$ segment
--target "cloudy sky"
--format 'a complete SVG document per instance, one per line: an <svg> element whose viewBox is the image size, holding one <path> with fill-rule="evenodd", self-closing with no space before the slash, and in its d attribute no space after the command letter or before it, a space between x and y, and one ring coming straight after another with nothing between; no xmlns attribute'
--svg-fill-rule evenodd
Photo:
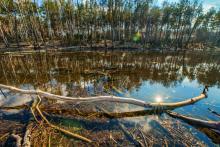
<svg viewBox="0 0 220 147"><path fill-rule="evenodd" d="M206 11L211 8L213 7L217 9L220 9L220 0L201 0L201 2L203 2L204 11ZM155 4L156 4L163 5L161 4L165 1L170 2L177 2L180 0L155 0Z"/></svg>

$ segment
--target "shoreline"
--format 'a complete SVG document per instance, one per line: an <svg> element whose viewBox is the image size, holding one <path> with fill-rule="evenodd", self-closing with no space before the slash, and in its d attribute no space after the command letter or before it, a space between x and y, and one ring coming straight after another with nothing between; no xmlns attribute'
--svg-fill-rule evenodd
<svg viewBox="0 0 220 147"><path fill-rule="evenodd" d="M160 52L186 52L184 51L191 52L220 52L220 47L208 47L205 49L198 48L190 49L179 49L181 48L176 49L171 47L172 48L146 48L130 46L124 47L126 46L108 47L104 47L96 46L92 47L86 46L69 46L65 47L59 46L44 46L34 49L34 47L30 47L24 46L26 47L22 47L0 48L0 52L35 52L50 51L64 51L62 52L69 51L73 52L78 51L92 51L90 52L97 51L102 51L106 52L113 51L120 51L139 52L147 52L151 51Z"/></svg>

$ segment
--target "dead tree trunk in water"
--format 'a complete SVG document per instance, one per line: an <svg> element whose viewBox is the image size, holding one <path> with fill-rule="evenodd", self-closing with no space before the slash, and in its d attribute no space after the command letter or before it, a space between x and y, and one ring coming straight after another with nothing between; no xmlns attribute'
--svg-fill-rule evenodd
<svg viewBox="0 0 220 147"><path fill-rule="evenodd" d="M204 127L210 128L218 131L219 133L220 131L220 121L216 122L217 121L208 121L194 118L179 114L174 112L168 111L167 110L167 114L168 114L173 117L176 118L182 119L183 120L189 123L194 125L198 125Z"/></svg>

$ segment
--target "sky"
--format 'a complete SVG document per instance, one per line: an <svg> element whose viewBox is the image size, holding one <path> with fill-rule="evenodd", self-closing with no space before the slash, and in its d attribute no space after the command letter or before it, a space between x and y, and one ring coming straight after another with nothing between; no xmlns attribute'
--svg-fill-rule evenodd
<svg viewBox="0 0 220 147"><path fill-rule="evenodd" d="M201 0L202 4L203 2L204 11L206 12L211 8L213 7L218 10L219 8L220 10L220 0ZM155 0L155 4L156 4L163 5L161 4L165 1L170 2L177 2L180 0Z"/></svg>
<svg viewBox="0 0 220 147"><path fill-rule="evenodd" d="M213 7L218 10L219 8L220 10L220 0L201 0L199 1L203 2L204 11L206 12L211 8ZM164 1L171 2L179 2L179 0L154 0L154 3L157 5L161 6ZM38 4L41 4L43 0L37 0ZM86 1L84 0L78 0L81 1Z"/></svg>

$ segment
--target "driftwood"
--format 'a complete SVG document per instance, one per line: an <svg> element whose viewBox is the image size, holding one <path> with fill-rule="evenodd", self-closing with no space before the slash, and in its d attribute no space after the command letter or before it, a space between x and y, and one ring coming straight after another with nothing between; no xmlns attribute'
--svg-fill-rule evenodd
<svg viewBox="0 0 220 147"><path fill-rule="evenodd" d="M177 118L181 119L190 124L196 125L198 126L210 128L216 130L218 133L220 130L220 121L216 122L217 121L208 121L194 118L179 114L174 112L168 111L167 110L167 114L168 114L173 117L176 118Z"/></svg>
<svg viewBox="0 0 220 147"><path fill-rule="evenodd" d="M70 101L79 102L85 101L88 102L93 102L100 101L111 102L124 103L131 104L147 108L154 107L162 107L168 109L168 108L172 108L181 107L187 105L192 104L207 97L206 92L204 89L203 93L196 97L191 98L180 102L172 103L148 103L144 101L138 100L133 98L129 98L113 96L105 96L87 97L83 97L85 98L79 97L80 98L74 97L70 97L57 95L46 92L39 90L25 90L21 89L11 86L0 84L0 88L8 89L9 90L20 93L25 94L37 95L51 99L60 100Z"/></svg>

